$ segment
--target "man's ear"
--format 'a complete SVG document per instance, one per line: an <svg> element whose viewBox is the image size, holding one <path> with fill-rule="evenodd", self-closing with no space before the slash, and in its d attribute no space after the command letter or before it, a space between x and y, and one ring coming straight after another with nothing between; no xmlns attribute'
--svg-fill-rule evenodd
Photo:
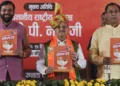
<svg viewBox="0 0 120 86"><path fill-rule="evenodd" d="M120 24L120 12L116 14L118 15L117 16L119 24Z"/></svg>

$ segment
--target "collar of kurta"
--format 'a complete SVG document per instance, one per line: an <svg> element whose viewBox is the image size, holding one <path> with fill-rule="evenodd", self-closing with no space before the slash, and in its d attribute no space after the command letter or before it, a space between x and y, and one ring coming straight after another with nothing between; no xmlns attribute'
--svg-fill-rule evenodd
<svg viewBox="0 0 120 86"><path fill-rule="evenodd" d="M111 28L120 28L120 24L116 27L114 27L110 25L107 25L106 23L106 27Z"/></svg>
<svg viewBox="0 0 120 86"><path fill-rule="evenodd" d="M57 44L59 45L63 44L61 45L65 45L66 43L66 39L63 41L62 41L57 38Z"/></svg>
<svg viewBox="0 0 120 86"><path fill-rule="evenodd" d="M15 27L15 23L16 22L12 21L9 23L10 24L6 26L3 22L0 22L1 29L2 28L5 29L3 28L10 29L11 29Z"/></svg>
<svg viewBox="0 0 120 86"><path fill-rule="evenodd" d="M64 44L65 41L65 44L69 44L72 45L72 42L69 36L67 34L67 38L63 41L57 40L59 39L55 36L53 36L52 41L51 39L50 45L54 45L55 46L59 45L58 42Z"/></svg>

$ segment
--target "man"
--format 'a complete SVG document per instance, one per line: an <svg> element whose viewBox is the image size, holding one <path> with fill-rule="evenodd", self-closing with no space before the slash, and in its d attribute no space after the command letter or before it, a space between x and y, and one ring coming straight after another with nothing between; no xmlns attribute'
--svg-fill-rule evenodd
<svg viewBox="0 0 120 86"><path fill-rule="evenodd" d="M79 70L85 68L86 66L86 60L84 58L81 47L80 48L80 44L76 45L76 44L75 42L71 41L68 35L68 29L69 31L68 26L69 28L68 23L69 23L68 19L65 15L61 14L58 15L55 16L55 18L54 16L50 23L51 27L55 30L55 35L51 41L45 44L45 47L44 45L40 53L41 56L39 56L39 60L37 62L37 71L38 71L43 75L48 75L47 79L51 79L49 77L52 72L54 78L52 78L56 80L71 79L76 80L80 80ZM73 67L72 71L64 73L60 72L53 72L53 68L49 66L49 60L46 60L50 58L50 56L48 52L45 51L48 51L48 47L55 46L63 46L67 45L72 46L72 50L73 50L70 54L72 61ZM75 46L76 46L76 50L75 51ZM51 57L52 61L54 60Z"/></svg>
<svg viewBox="0 0 120 86"><path fill-rule="evenodd" d="M27 36L26 32L25 27L14 21L12 21L15 11L15 5L10 1L3 1L0 5L0 15L1 19L0 26L0 30L9 30L16 29L17 31L17 46L16 53L15 51L16 56L0 56L0 80L8 80L6 79L13 80L20 80L24 79L23 72L23 59L29 57L31 50L29 45Z"/></svg>
<svg viewBox="0 0 120 86"><path fill-rule="evenodd" d="M120 78L120 67L119 62L117 63L113 62L115 61L111 59L110 54L110 39L113 38L120 38L120 27L118 17L119 17L118 14L120 13L120 9L119 5L118 5L115 3L110 3L106 6L105 10L107 18L107 25L104 26L99 28L94 32L92 37L91 44L89 51L89 56L91 60L91 62L97 65L98 66L97 69L98 69L97 73L97 77L99 78L103 78L107 80L111 78L115 78L116 79ZM105 66L106 64L108 68L107 69L109 73L107 75L106 72L106 66Z"/></svg>
<svg viewBox="0 0 120 86"><path fill-rule="evenodd" d="M107 24L107 20L106 13L104 11L101 16L101 26L105 26Z"/></svg>
<svg viewBox="0 0 120 86"><path fill-rule="evenodd" d="M103 12L101 15L101 27L105 26L107 23L107 19L106 12ZM91 36L88 44L87 50L89 50L89 49L91 45L91 41L92 37Z"/></svg>
<svg viewBox="0 0 120 86"><path fill-rule="evenodd" d="M92 79L96 79L97 78L96 74L97 76L97 64L96 66L93 62L90 67L89 67L91 71L90 74L91 72L91 77ZM107 20L106 13L104 11L101 16L101 27L103 27L107 24ZM89 50L89 49L91 45L91 41L92 37L91 36L88 44L87 50Z"/></svg>

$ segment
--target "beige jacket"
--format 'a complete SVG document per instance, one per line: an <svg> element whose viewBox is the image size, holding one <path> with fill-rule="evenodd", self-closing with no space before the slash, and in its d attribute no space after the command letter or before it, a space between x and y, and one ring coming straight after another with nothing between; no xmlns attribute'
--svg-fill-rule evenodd
<svg viewBox="0 0 120 86"><path fill-rule="evenodd" d="M105 73L104 75L103 62L103 58L106 57L110 57L110 38L120 38L120 25L117 26L119 27L115 27L115 28L109 25L106 25L106 26L98 28L93 34L91 42L91 45L89 51L89 58L91 61L91 62L96 64L97 66L98 64L98 68L97 77L102 78L104 78ZM120 72L119 74L120 70L120 65L118 64L113 64L115 65L111 65L111 78L120 78Z"/></svg>

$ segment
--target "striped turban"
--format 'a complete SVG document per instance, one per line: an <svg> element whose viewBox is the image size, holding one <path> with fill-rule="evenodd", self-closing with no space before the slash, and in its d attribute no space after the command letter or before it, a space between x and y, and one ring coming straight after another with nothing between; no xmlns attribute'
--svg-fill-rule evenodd
<svg viewBox="0 0 120 86"><path fill-rule="evenodd" d="M50 24L53 29L54 29L58 26L63 22L67 24L69 23L69 21L66 15L62 14L62 10L60 4L56 3L55 6L55 14L56 16L51 19Z"/></svg>

